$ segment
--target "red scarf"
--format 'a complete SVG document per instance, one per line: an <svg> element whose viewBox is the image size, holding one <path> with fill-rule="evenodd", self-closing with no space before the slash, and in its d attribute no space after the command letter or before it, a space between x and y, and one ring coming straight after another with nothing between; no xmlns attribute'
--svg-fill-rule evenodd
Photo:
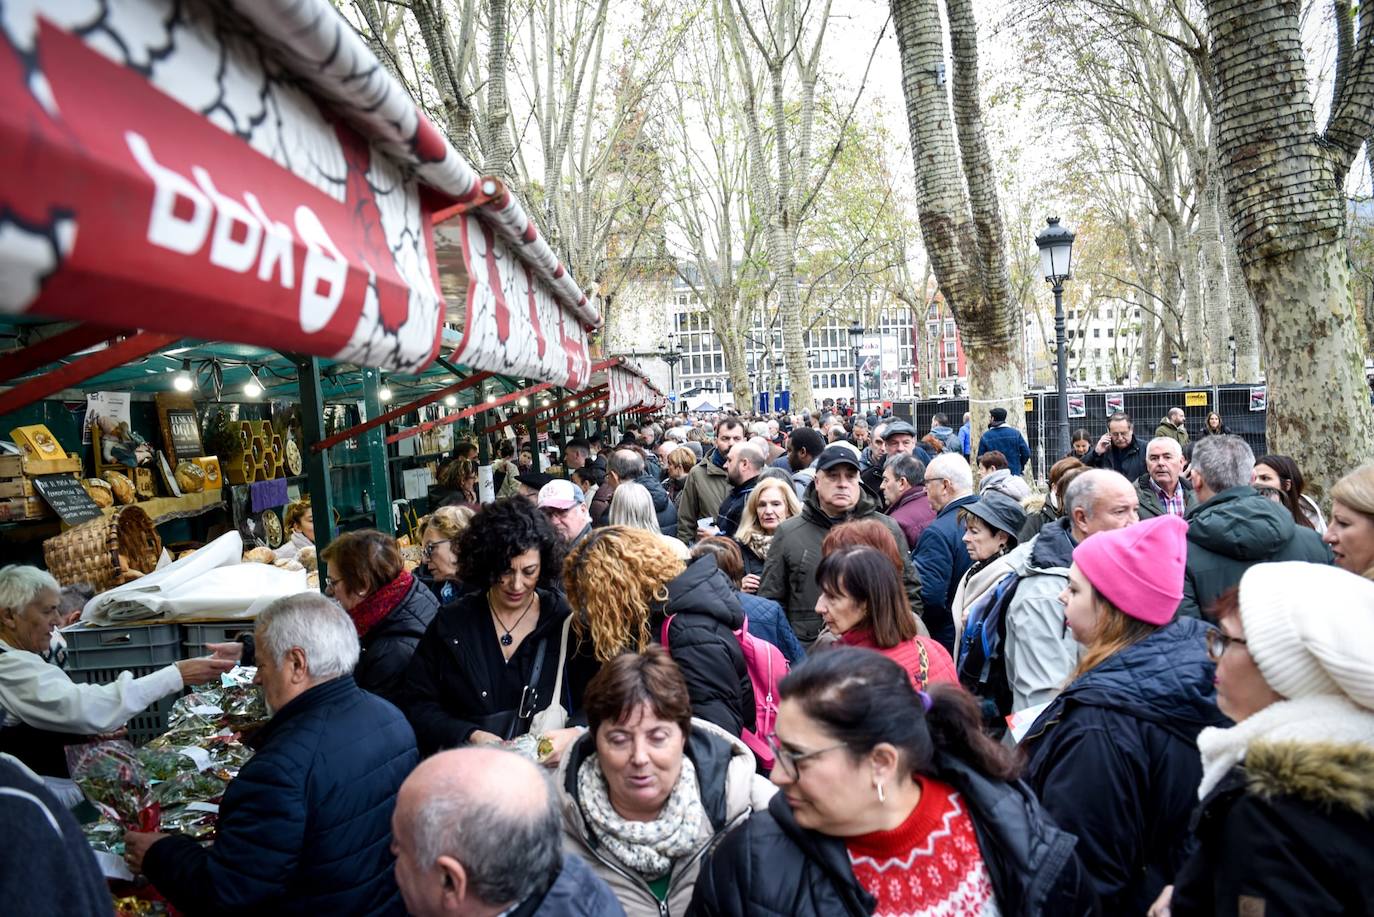
<svg viewBox="0 0 1374 917"><path fill-rule="evenodd" d="M407 594L414 580L413 574L403 569L397 577L355 606L349 613L354 623L360 638L389 615Z"/></svg>

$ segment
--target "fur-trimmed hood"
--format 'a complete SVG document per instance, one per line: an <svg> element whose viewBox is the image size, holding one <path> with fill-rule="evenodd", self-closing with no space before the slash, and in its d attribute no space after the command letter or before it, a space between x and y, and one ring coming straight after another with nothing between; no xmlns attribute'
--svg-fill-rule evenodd
<svg viewBox="0 0 1374 917"><path fill-rule="evenodd" d="M1248 792L1267 799L1288 795L1297 797L1327 809L1346 808L1368 818L1374 811L1374 746L1360 743L1271 741L1257 741L1250 745L1246 754L1245 765Z"/></svg>

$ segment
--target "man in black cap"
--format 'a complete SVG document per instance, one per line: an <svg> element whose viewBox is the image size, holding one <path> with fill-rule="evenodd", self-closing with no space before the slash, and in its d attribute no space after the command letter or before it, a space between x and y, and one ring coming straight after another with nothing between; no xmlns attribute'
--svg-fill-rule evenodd
<svg viewBox="0 0 1374 917"><path fill-rule="evenodd" d="M883 435L884 456L882 462L872 463L862 472L861 481L865 488L880 506L885 506L881 488L884 470L888 459L900 454L913 455L922 461L923 465L928 465L931 459L929 453L917 443L915 428L908 422L899 419L886 423Z"/></svg>
<svg viewBox="0 0 1374 917"><path fill-rule="evenodd" d="M1022 476L1024 465L1030 460L1030 450L1025 438L1020 431L1006 424L1007 410L997 406L990 411L990 426L980 439L977 454L980 458L985 452L1000 451L1006 458L1011 475Z"/></svg>
<svg viewBox="0 0 1374 917"><path fill-rule="evenodd" d="M551 475L543 472L530 471L516 476L518 487L517 495L526 499L532 504L537 504L538 496L543 486L556 479Z"/></svg>
<svg viewBox="0 0 1374 917"><path fill-rule="evenodd" d="M781 603L799 639L809 646L820 633L822 621L815 609L820 592L813 573L821 557L821 545L832 526L858 519L873 518L885 525L892 533L899 552L904 558L904 583L914 614L921 615L921 591L904 533L895 521L877 512L876 503L860 486L857 450L851 444L831 444L822 451L817 461L814 483L806 494L801 513L782 522L775 531L757 594Z"/></svg>

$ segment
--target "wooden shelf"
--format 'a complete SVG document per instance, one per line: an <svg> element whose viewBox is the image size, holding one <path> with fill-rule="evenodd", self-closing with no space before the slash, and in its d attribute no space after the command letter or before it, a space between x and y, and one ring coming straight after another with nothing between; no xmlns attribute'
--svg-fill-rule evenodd
<svg viewBox="0 0 1374 917"><path fill-rule="evenodd" d="M140 501L135 504L144 510L156 525L174 519L190 518L212 510L224 508L223 489L218 489L186 494L180 497L161 497ZM111 515L119 508L119 504L101 509L103 514Z"/></svg>

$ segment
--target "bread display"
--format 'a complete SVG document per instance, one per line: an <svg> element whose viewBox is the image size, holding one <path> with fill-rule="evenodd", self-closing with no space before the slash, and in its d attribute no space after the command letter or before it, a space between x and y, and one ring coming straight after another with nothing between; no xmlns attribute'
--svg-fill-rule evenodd
<svg viewBox="0 0 1374 917"><path fill-rule="evenodd" d="M185 493L197 493L205 490L206 476L204 469L199 465L191 461L187 460L178 463L175 470L175 477L179 488Z"/></svg>
<svg viewBox="0 0 1374 917"><path fill-rule="evenodd" d="M106 508L114 505L114 495L109 483L101 479L96 478L82 479L82 486L98 507Z"/></svg>
<svg viewBox="0 0 1374 917"><path fill-rule="evenodd" d="M243 562L262 563L275 566L276 558L274 553L270 548L258 546L246 551L243 557Z"/></svg>
<svg viewBox="0 0 1374 917"><path fill-rule="evenodd" d="M137 494L132 480L124 474L116 471L105 471L104 477L112 491L116 501L123 505L133 504L136 500Z"/></svg>

